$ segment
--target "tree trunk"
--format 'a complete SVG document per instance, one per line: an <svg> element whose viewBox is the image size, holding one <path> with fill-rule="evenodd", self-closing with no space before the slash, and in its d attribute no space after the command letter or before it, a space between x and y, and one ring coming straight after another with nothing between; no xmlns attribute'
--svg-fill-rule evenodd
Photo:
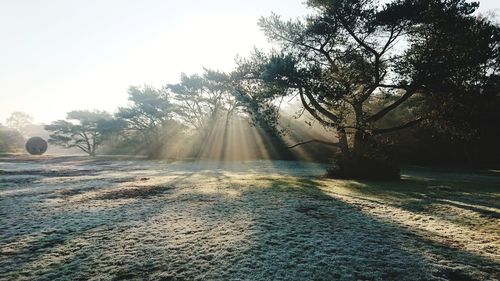
<svg viewBox="0 0 500 281"><path fill-rule="evenodd" d="M367 138L366 134L359 130L358 130L354 133L353 140L353 154L356 155L363 155L366 153L367 145Z"/></svg>
<svg viewBox="0 0 500 281"><path fill-rule="evenodd" d="M340 154L336 162L336 168L329 170L328 175L337 178L364 179L399 179L399 167L384 157L374 157L378 154L370 149L375 149L369 145L369 136L360 131L354 132L352 143L352 150L349 146L346 133L344 129L337 130L339 140Z"/></svg>
<svg viewBox="0 0 500 281"><path fill-rule="evenodd" d="M219 156L219 161L224 161L226 158L226 153L228 141L229 134L230 116L231 111L228 111L227 115L226 113L226 118L225 122L223 135L222 142L221 150Z"/></svg>
<svg viewBox="0 0 500 281"><path fill-rule="evenodd" d="M347 137L345 130L346 129L338 129L337 132L339 141L339 145L341 153L341 156L343 159L348 157L350 153L349 154L349 149Z"/></svg>

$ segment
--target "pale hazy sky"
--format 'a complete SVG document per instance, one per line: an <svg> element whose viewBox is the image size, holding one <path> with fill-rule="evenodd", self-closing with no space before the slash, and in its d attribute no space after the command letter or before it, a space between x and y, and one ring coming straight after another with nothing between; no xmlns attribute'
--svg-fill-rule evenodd
<svg viewBox="0 0 500 281"><path fill-rule="evenodd" d="M14 111L23 111L33 116L37 122L48 122L65 117L66 112L77 109L96 109L113 111L118 107L126 104L128 85L151 84L155 86L177 82L181 72L190 73L201 72L203 67L230 71L236 54L247 55L254 46L265 47L267 43L257 24L258 17L269 15L272 11L286 18L304 15L306 11L302 4L303 0L213 0L209 1L195 0L46 0L0 0L0 124ZM500 0L482 0L482 11L500 8Z"/></svg>

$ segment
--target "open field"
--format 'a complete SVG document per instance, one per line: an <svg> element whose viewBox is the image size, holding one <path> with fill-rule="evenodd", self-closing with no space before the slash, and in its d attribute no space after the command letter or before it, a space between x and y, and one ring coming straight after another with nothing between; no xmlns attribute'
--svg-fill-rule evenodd
<svg viewBox="0 0 500 281"><path fill-rule="evenodd" d="M128 159L68 157L48 157L32 158L18 156L0 158L0 280L297 280L500 280L500 171L486 171L474 174L413 168L404 172L403 180L396 182L366 182L333 180L320 177L325 168L318 164L276 161L239 162L220 164L211 162L175 163Z"/></svg>

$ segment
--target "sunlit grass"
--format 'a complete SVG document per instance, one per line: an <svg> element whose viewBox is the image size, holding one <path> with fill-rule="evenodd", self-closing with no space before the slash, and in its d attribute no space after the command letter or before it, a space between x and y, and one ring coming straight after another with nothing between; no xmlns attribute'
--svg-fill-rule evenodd
<svg viewBox="0 0 500 281"><path fill-rule="evenodd" d="M16 178L33 172L40 175L30 181L0 182L0 199L3 207L1 221L8 231L0 236L2 249L0 277L15 280L30 280L36 276L44 278L88 279L97 274L102 279L138 279L147 275L151 280L174 279L260 279L305 280L364 280L438 280L461 276L469 280L494 280L498 275L492 269L499 266L500 234L498 230L499 194L498 177L490 173L456 173L414 168L406 170L401 181L385 182L335 180L322 177L324 166L310 163L279 161L212 161L174 162L101 158L72 158L34 160L26 171L21 160L1 167L19 170ZM79 171L92 171L85 175Z"/></svg>

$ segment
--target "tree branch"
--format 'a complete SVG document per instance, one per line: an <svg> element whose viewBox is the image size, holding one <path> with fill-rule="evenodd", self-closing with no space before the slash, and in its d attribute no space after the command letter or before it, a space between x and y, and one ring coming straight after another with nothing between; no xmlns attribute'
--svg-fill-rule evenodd
<svg viewBox="0 0 500 281"><path fill-rule="evenodd" d="M416 125L422 121L423 121L423 118L418 118L418 119L411 121L399 126L389 128L379 129L373 130L373 134L383 134L392 132L404 129L409 128L415 125Z"/></svg>
<svg viewBox="0 0 500 281"><path fill-rule="evenodd" d="M303 91L305 94L315 109L325 116L333 122L337 122L338 121L338 117L334 114L329 111L320 105L314 98L307 90L305 91L304 92L302 88L299 87L299 91L301 91L301 96Z"/></svg>
<svg viewBox="0 0 500 281"><path fill-rule="evenodd" d="M390 35L380 54L381 55L382 55L388 50L391 45L401 34L403 30L403 28L400 28L400 29L396 31L396 27L392 26L394 27L391 27Z"/></svg>
<svg viewBox="0 0 500 281"><path fill-rule="evenodd" d="M89 154L89 151L84 147L80 145L73 145L77 147L86 153Z"/></svg>
<svg viewBox="0 0 500 281"><path fill-rule="evenodd" d="M367 119L368 122L373 122L378 120L385 116L385 115L391 111L396 108L416 93L416 89L409 89L407 90L406 90L405 94L401 96L398 100L394 101L393 103L382 109L378 112Z"/></svg>
<svg viewBox="0 0 500 281"><path fill-rule="evenodd" d="M294 148L294 147L306 144L315 142L327 145L339 147L339 143L335 143L321 140L312 139L312 140L305 141L303 142L297 143L291 146L288 146L288 148Z"/></svg>
<svg viewBox="0 0 500 281"><path fill-rule="evenodd" d="M337 16L339 19L342 25L349 34L357 43L370 52L376 57L380 57L380 55L375 49L371 47L358 37L354 32L354 31L349 28L344 18L341 16L337 14Z"/></svg>
<svg viewBox="0 0 500 281"><path fill-rule="evenodd" d="M384 88L388 88L401 89L405 89L405 90L409 88L409 86L407 85L400 85L384 84L378 84L377 87Z"/></svg>
<svg viewBox="0 0 500 281"><path fill-rule="evenodd" d="M335 124L327 121L317 114L316 110L310 107L307 103L303 95L303 92L301 88L299 88L299 94L301 101L302 104L307 111L317 120L323 125L328 126L335 126Z"/></svg>
<svg viewBox="0 0 500 281"><path fill-rule="evenodd" d="M317 48L304 43L296 40L290 39L274 31L271 31L273 34L275 36L282 40L292 44L296 44L298 45L317 52L321 52L320 49Z"/></svg>

